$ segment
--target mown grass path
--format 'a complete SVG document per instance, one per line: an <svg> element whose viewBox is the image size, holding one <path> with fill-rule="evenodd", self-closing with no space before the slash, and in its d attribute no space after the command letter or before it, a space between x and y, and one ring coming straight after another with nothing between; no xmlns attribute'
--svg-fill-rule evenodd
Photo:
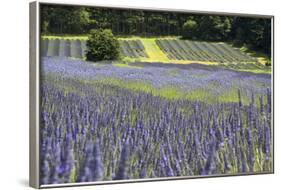
<svg viewBox="0 0 281 190"><path fill-rule="evenodd" d="M147 52L148 57L129 58L130 61L133 62L137 61L150 62L155 62L170 63L183 64L198 63L208 65L215 65L218 63L216 62L207 61L203 61L195 60L197 61L191 60L183 60L169 59L165 53L165 52L162 51L158 45L157 46L156 40L163 39L172 40L179 39L176 37L167 37L151 38L135 37L131 37L129 38L119 38L119 40L140 40L145 48L146 54Z"/></svg>
<svg viewBox="0 0 281 190"><path fill-rule="evenodd" d="M149 59L149 61L150 61L154 62L153 61L158 62L165 61L163 62L169 61L168 57L164 54L164 52L160 50L159 46L156 44L155 39L142 39L142 42L148 55Z"/></svg>

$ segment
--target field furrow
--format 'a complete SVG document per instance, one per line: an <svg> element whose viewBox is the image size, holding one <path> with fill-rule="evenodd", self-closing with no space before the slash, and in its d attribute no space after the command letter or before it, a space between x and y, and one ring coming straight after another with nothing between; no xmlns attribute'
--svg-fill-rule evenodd
<svg viewBox="0 0 281 190"><path fill-rule="evenodd" d="M252 63L257 61L250 56L239 50L230 46L230 45L223 43L219 43L205 42L185 40L173 39L157 39L156 42L160 49L167 54L167 57L172 60L184 60L214 62L230 63L247 62Z"/></svg>

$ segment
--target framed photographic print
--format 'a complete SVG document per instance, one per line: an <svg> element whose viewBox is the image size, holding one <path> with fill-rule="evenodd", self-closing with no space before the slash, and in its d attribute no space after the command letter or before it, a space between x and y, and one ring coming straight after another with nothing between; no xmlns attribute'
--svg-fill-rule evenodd
<svg viewBox="0 0 281 190"><path fill-rule="evenodd" d="M157 8L103 6L79 4L74 5L41 1L30 3L30 186L37 188L166 180L260 174L274 173L273 124L274 105L273 90L274 67L273 54L273 15L258 15L161 9Z"/></svg>

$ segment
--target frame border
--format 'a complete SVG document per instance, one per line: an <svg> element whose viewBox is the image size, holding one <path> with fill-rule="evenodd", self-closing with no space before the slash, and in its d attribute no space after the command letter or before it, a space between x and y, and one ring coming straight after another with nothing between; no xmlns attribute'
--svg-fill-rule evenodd
<svg viewBox="0 0 281 190"><path fill-rule="evenodd" d="M211 11L203 11L180 9L173 9L154 7L142 7L110 5L92 4L79 2L75 3L60 2L62 1L51 2L47 0L40 0L29 3L29 22L30 32L29 41L30 45L29 58L29 83L30 87L29 92L29 123L29 180L29 185L34 188L40 189L44 188L65 187L86 186L95 185L116 184L131 183L146 182L193 179L229 177L235 177L256 175L271 174L275 174L275 148L274 128L275 108L274 104L275 90L274 92L275 85L274 81L275 77L274 65L275 61L275 45L274 40L275 38L274 15L263 15L259 14L237 13L221 12ZM109 8L113 9L153 11L185 13L205 15L232 16L236 16L258 18L264 18L271 19L271 61L272 65L271 74L271 79L272 121L271 139L272 143L272 171L266 172L254 172L231 174L220 174L201 176L200 175L192 176L165 177L157 178L136 179L122 180L101 181L93 182L83 182L59 184L40 185L40 133L39 129L40 125L40 60L41 57L40 52L41 37L40 34L40 5L76 6L83 7Z"/></svg>
<svg viewBox="0 0 281 190"><path fill-rule="evenodd" d="M40 58L39 51L39 42L40 38L39 31L39 2L31 2L29 5L29 25L30 29L29 36L29 67L29 123L29 186L36 188L40 188L40 168L39 161L40 163L39 148L40 143L39 138L39 128L40 120L39 116L40 110L39 105L39 84L40 86L39 76L40 72L39 67L39 56Z"/></svg>

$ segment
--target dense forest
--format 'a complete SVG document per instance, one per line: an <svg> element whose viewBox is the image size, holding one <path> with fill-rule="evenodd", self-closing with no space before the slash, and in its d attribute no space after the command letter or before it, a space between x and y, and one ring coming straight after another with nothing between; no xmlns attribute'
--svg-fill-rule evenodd
<svg viewBox="0 0 281 190"><path fill-rule="evenodd" d="M88 34L91 29L111 29L114 35L121 36L135 35L148 37L155 36L180 36L185 39L189 39L209 41L227 41L240 46L245 45L249 48L270 55L271 51L271 19L267 18L256 18L248 17L208 15L176 12L125 9L109 8L98 8L50 5L42 5L41 12L41 32L46 35L51 34L60 35L64 34L66 35L70 34L75 35Z"/></svg>

